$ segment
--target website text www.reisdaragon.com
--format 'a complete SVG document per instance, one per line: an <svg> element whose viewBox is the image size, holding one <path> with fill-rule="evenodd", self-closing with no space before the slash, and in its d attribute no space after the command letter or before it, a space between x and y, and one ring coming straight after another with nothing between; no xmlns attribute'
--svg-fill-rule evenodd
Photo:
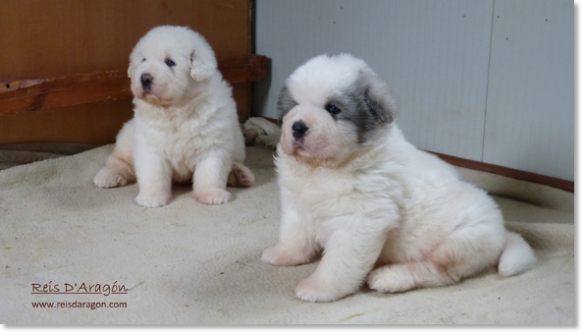
<svg viewBox="0 0 585 335"><path fill-rule="evenodd" d="M108 302L110 303L102 302L83 302L75 301L71 302L67 301L61 302L32 302L32 308L64 309L79 308L92 310L99 309L122 309L127 308L127 302Z"/></svg>

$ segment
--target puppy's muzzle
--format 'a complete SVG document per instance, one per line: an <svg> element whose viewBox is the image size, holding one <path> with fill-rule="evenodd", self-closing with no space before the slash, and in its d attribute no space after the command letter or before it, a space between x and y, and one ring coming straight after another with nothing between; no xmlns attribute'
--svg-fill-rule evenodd
<svg viewBox="0 0 585 335"><path fill-rule="evenodd" d="M145 73L141 75L140 79L142 87L145 91L149 91L151 89L152 83L154 79L149 73Z"/></svg>
<svg viewBox="0 0 585 335"><path fill-rule="evenodd" d="M293 137L298 140L304 137L307 132L309 129L304 122L300 121L298 121L293 123L292 128L293 133Z"/></svg>

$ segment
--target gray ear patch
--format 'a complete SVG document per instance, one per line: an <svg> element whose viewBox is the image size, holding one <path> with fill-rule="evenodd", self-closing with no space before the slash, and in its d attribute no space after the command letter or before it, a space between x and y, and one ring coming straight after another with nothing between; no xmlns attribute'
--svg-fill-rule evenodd
<svg viewBox="0 0 585 335"><path fill-rule="evenodd" d="M360 144L366 142L370 139L380 130L394 121L394 106L384 83L373 74L369 73L361 72L354 84L347 88L345 92L336 97L332 97L330 101L342 109L342 112L332 117L337 120L352 123L356 129L357 139Z"/></svg>
<svg viewBox="0 0 585 335"><path fill-rule="evenodd" d="M394 114L392 110L390 110L388 106L385 108L377 101L371 98L367 89L364 93L364 101L371 114L380 122L387 124L394 122Z"/></svg>

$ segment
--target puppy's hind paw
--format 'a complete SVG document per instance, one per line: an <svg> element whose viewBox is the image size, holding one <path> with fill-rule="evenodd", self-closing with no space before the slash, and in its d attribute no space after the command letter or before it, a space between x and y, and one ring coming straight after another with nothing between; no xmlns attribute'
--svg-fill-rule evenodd
<svg viewBox="0 0 585 335"><path fill-rule="evenodd" d="M198 201L204 204L211 205L217 205L224 204L228 202L230 198L230 193L223 189L216 188L207 189L202 191L200 190L195 190L193 193L194 198Z"/></svg>
<svg viewBox="0 0 585 335"><path fill-rule="evenodd" d="M121 175L112 170L107 167L103 167L96 175L93 180L95 185L101 188L112 188L126 185L129 181Z"/></svg>
<svg viewBox="0 0 585 335"><path fill-rule="evenodd" d="M396 293L406 291L412 289L415 285L414 281L409 273L405 271L405 267L402 265L395 265L391 266L385 266L372 270L367 278L368 286L372 289L384 293Z"/></svg>

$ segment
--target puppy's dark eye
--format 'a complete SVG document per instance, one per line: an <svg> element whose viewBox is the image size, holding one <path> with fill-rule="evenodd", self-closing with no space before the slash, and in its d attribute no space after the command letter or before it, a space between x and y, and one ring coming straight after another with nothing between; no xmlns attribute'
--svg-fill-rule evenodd
<svg viewBox="0 0 585 335"><path fill-rule="evenodd" d="M327 104L325 107L325 110L331 114L334 115L341 113L341 110L336 106L331 104Z"/></svg>
<svg viewBox="0 0 585 335"><path fill-rule="evenodd" d="M142 62L146 61L145 57L144 59L143 57Z"/></svg>
<svg viewBox="0 0 585 335"><path fill-rule="evenodd" d="M166 59L165 62L166 65L170 67L175 66L176 64L173 60L169 59Z"/></svg>

